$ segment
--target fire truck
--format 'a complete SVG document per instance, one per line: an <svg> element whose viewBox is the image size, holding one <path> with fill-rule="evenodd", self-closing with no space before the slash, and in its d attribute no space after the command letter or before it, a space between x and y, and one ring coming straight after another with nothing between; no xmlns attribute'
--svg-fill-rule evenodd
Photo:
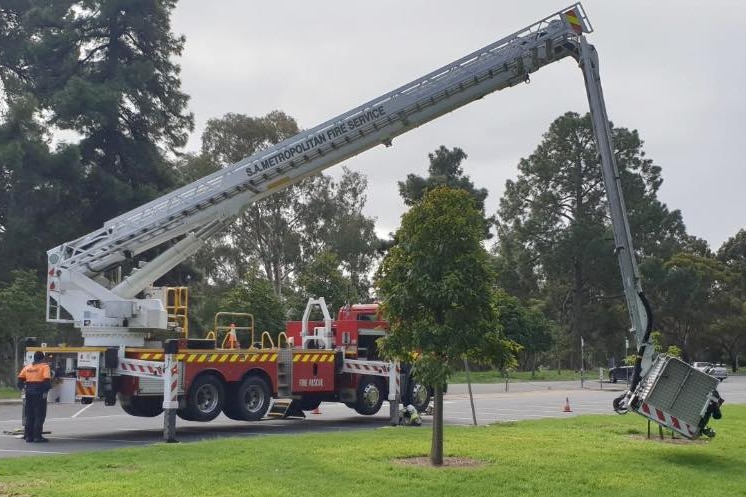
<svg viewBox="0 0 746 497"><path fill-rule="evenodd" d="M100 229L48 251L47 321L72 325L81 331L83 347L27 347L27 356L39 349L51 355L60 374L74 379L76 398L85 403L100 397L109 406L119 401L126 412L136 416L156 416L166 409L165 419L208 421L222 413L233 419L252 421L264 418L273 403L285 406L285 413L311 408L326 400L343 402L362 414L376 414L385 398L398 409L398 400L427 399L427 389L408 379L399 365L378 359L374 342L385 335L387 329L376 309L348 308L333 322L322 300L309 302L321 308L325 319L291 324L276 340L263 339L236 348L215 336L195 339L187 334L187 288L154 288L155 282L229 225L247 206L305 178L378 145L391 146L393 138L492 93L529 81L530 75L547 65L566 59L576 60L583 74L608 201L621 277L638 358L629 390L614 401L613 408L620 413L632 411L691 438L712 433L706 423L720 415L716 380L672 357L654 355L650 337L652 314L643 294L630 233L601 85L597 52L585 37L594 31L581 4L575 3L434 71L288 139L106 222ZM150 260L144 260L145 252L158 246L164 250Z"/></svg>

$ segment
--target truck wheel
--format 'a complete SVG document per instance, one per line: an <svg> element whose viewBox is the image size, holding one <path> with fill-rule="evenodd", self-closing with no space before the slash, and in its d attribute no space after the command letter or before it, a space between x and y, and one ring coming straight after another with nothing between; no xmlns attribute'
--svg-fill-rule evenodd
<svg viewBox="0 0 746 497"><path fill-rule="evenodd" d="M230 406L228 410L238 419L246 421L257 421L262 419L270 407L271 397L269 386L265 380L258 376L249 376L243 380L236 391L236 395L229 399Z"/></svg>
<svg viewBox="0 0 746 497"><path fill-rule="evenodd" d="M402 398L402 403L406 406L411 404L419 412L425 412L432 398L432 392L423 384L412 378L408 383L406 395Z"/></svg>
<svg viewBox="0 0 746 497"><path fill-rule="evenodd" d="M150 397L122 395L120 394L118 398L121 407L128 415L139 417L155 417L159 415L163 412L162 403L163 405L163 396L156 396Z"/></svg>
<svg viewBox="0 0 746 497"><path fill-rule="evenodd" d="M179 416L183 419L204 422L210 421L216 418L220 413L223 406L225 395L225 390L222 382L214 376L210 375L204 375L196 378L190 387L186 400L186 405L183 411Z"/></svg>
<svg viewBox="0 0 746 497"><path fill-rule="evenodd" d="M355 411L362 415L375 415L380 409L384 399L382 383L380 380L374 377L363 377L360 382L357 391L356 401L354 405Z"/></svg>

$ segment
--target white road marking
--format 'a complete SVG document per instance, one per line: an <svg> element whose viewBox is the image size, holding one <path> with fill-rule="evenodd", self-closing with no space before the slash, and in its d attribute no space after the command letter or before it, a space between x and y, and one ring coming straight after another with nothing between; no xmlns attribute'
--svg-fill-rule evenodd
<svg viewBox="0 0 746 497"><path fill-rule="evenodd" d="M45 451L27 450L23 450L17 449L19 450L9 449L0 449L0 452L7 452L24 453L47 454L69 454L69 452L53 451Z"/></svg>
<svg viewBox="0 0 746 497"><path fill-rule="evenodd" d="M89 404L84 407L71 416L71 418L75 418L77 417L95 404L92 403L90 404Z"/></svg>

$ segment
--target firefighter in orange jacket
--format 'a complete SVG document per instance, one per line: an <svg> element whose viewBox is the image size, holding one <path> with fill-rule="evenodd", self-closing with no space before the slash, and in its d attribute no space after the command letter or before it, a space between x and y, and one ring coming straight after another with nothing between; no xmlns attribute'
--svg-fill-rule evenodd
<svg viewBox="0 0 746 497"><path fill-rule="evenodd" d="M42 436L47 407L47 393L51 387L51 373L49 365L44 361L45 357L43 352L37 350L33 357L33 363L26 365L18 375L18 385L19 389L25 388L25 410L26 416L24 430L24 437L27 442L49 442Z"/></svg>

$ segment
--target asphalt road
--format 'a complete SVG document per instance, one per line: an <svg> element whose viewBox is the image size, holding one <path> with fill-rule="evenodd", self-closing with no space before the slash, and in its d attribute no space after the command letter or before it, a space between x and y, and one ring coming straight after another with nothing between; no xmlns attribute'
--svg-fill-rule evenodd
<svg viewBox="0 0 746 497"><path fill-rule="evenodd" d="M153 418L138 418L127 415L118 406L105 407L100 401L87 406L76 404L49 404L46 428L49 444L27 444L19 437L11 434L20 427L20 404L0 404L0 458L34 455L67 454L130 447L145 446L163 441L163 415ZM475 411L478 424L542 418L566 417L587 414L603 414L616 415L611 408L612 399L621 393L623 386L587 381L582 389L579 382L562 382L510 383L507 392L505 384L485 385L473 385ZM342 404L324 403L320 407L321 414L308 414L306 419L267 420L251 423L233 421L221 416L209 423L187 422L177 418L177 439L183 443L216 438L264 436L278 434L373 429L389 425L387 402L377 416L360 416ZM467 385L450 385L444 403L444 419L448 425L472 425L473 420ZM727 403L746 403L746 376L730 377L720 385L719 391ZM571 413L563 410L566 400L570 403ZM423 416L425 426L430 424L430 416ZM712 426L717 430L716 420Z"/></svg>

